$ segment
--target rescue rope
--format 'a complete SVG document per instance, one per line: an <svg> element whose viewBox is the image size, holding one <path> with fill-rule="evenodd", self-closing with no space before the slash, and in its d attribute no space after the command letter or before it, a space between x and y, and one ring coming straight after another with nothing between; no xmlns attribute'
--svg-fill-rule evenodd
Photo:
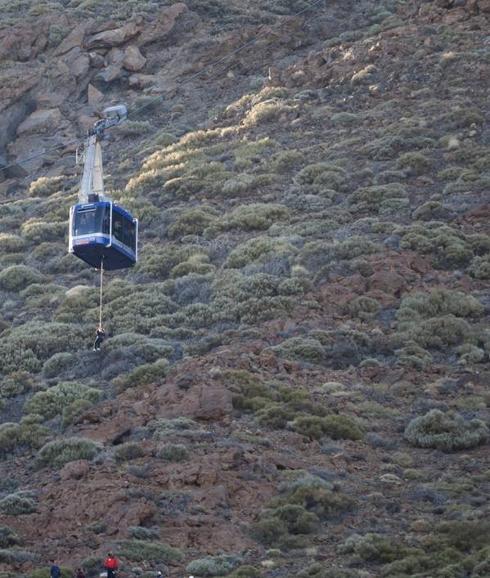
<svg viewBox="0 0 490 578"><path fill-rule="evenodd" d="M99 304L99 327L102 328L103 306L103 276L104 272L103 261L103 257L101 258L100 273L100 283Z"/></svg>

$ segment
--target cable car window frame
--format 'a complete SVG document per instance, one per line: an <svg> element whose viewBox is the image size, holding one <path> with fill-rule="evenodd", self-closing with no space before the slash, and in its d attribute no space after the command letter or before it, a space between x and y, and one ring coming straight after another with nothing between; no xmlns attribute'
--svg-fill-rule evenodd
<svg viewBox="0 0 490 578"><path fill-rule="evenodd" d="M72 225L72 236L76 238L101 234L108 236L111 234L111 228L110 207L107 205L93 205L86 207L80 207L75 210L73 214ZM83 217L87 217L88 214L90 217L90 221L86 218L82 228L81 221ZM107 220L107 215L110 218Z"/></svg>
<svg viewBox="0 0 490 578"><path fill-rule="evenodd" d="M129 249L136 254L137 232L137 226L135 220L127 215L117 210L112 212L112 236L116 241Z"/></svg>

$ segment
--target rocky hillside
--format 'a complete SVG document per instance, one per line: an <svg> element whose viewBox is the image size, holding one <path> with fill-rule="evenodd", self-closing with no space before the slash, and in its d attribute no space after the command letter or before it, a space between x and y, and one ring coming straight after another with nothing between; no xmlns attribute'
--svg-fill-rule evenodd
<svg viewBox="0 0 490 578"><path fill-rule="evenodd" d="M152 578L158 569L173 577L286 578L482 578L490 576L489 376L490 174L488 0L352 0L247 2L208 0L186 2L86 0L46 2L0 0L0 578L47 578L47 560L59 559L66 577L79 564L94 578L109 548L122 560L121 577ZM67 252L67 213L77 197L80 168L73 163L76 146L104 106L126 101L130 118L105 140L106 185L114 198L140 218L140 260L132 270L107 274L104 319L110 335L99 354L90 351L98 313L97 274Z"/></svg>

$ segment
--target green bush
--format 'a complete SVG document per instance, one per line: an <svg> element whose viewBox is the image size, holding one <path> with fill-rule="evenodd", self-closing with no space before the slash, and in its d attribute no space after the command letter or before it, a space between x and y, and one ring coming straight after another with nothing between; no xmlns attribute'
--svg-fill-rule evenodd
<svg viewBox="0 0 490 578"><path fill-rule="evenodd" d="M62 424L64 428L65 428L74 423L89 409L92 407L93 403L86 399L78 399L67 406L63 409L62 414Z"/></svg>
<svg viewBox="0 0 490 578"><path fill-rule="evenodd" d="M133 562L141 562L166 563L179 561L183 558L180 550L160 542L149 542L145 540L127 540L119 542L118 547L118 552L121 557Z"/></svg>
<svg viewBox="0 0 490 578"><path fill-rule="evenodd" d="M441 317L435 317L427 320L415 321L409 324L405 323L401 324L400 328L404 331L403 335L408 342L414 342L424 348L436 348L442 350L448 346L461 344L472 337L471 326L464 320L452 315L446 315Z"/></svg>
<svg viewBox="0 0 490 578"><path fill-rule="evenodd" d="M333 124L343 126L352 126L358 123L359 119L358 115L352 113L346 112L341 112L333 114L330 118Z"/></svg>
<svg viewBox="0 0 490 578"><path fill-rule="evenodd" d="M349 570L341 568L327 568L323 563L315 563L301 571L298 577L301 578L364 578L362 574L354 570Z"/></svg>
<svg viewBox="0 0 490 578"><path fill-rule="evenodd" d="M204 230L214 223L217 220L216 211L208 207L198 207L188 209L181 213L174 222L168 229L168 233L170 237L175 238L181 237L187 235L199 235L203 234Z"/></svg>
<svg viewBox="0 0 490 578"><path fill-rule="evenodd" d="M159 533L157 530L140 526L134 526L128 528L128 532L131 537L137 540L157 540L159 537Z"/></svg>
<svg viewBox="0 0 490 578"><path fill-rule="evenodd" d="M352 315L359 318L364 320L369 319L376 315L380 309L380 304L377 300L364 296L360 296L348 302L346 306L346 310Z"/></svg>
<svg viewBox="0 0 490 578"><path fill-rule="evenodd" d="M257 539L268 546L291 547L305 546L304 538L320 529L320 523L349 509L353 506L353 501L341 493L333 490L332 484L316 476L300 471L296 471L290 480L280 485L281 494L272 500L268 508L262 511L252 530Z"/></svg>
<svg viewBox="0 0 490 578"><path fill-rule="evenodd" d="M228 575L228 578L261 578L262 573L254 567L247 565L241 566Z"/></svg>
<svg viewBox="0 0 490 578"><path fill-rule="evenodd" d="M37 508L34 499L22 493L18 492L18 493L9 494L0 500L0 512L5 515L14 516L33 513Z"/></svg>
<svg viewBox="0 0 490 578"><path fill-rule="evenodd" d="M28 242L32 244L38 244L43 242L64 240L65 234L68 227L68 222L46 222L31 219L31 220L25 222L21 227L22 237Z"/></svg>
<svg viewBox="0 0 490 578"><path fill-rule="evenodd" d="M423 174L427 172L431 169L432 165L432 161L424 154L420 152L408 152L399 156L397 163L398 167L404 169L410 169L414 174L419 175Z"/></svg>
<svg viewBox="0 0 490 578"><path fill-rule="evenodd" d="M451 315L459 317L480 317L484 311L484 307L476 298L469 294L457 291L442 289L436 289L429 293L419 292L406 296L402 300L396 317L401 321L417 321L421 319L446 315Z"/></svg>
<svg viewBox="0 0 490 578"><path fill-rule="evenodd" d="M359 188L350 196L349 201L350 203L355 205L358 210L368 210L377 214L382 207L384 202L395 199L405 199L407 195L406 187L399 183L394 182L389 184L379 185L375 185Z"/></svg>
<svg viewBox="0 0 490 578"><path fill-rule="evenodd" d="M425 224L414 224L408 227L400 228L396 232L401 234L402 238L400 244L401 248L415 250L422 254L432 254L434 266L438 268L449 269L466 267L472 259L474 254L486 251L482 247L474 245L471 237L452 227L436 222L430 221Z"/></svg>
<svg viewBox="0 0 490 578"><path fill-rule="evenodd" d="M333 439L343 439L358 440L362 439L363 435L362 429L360 427L353 418L341 415L331 415L323 418L323 430L325 434Z"/></svg>
<svg viewBox="0 0 490 578"><path fill-rule="evenodd" d="M83 344L86 337L85 333L80 326L61 323L31 321L12 328L6 331L0 344L0 357L2 361L2 370L6 373L21 370L36 372L40 370L43 362L56 353L69 350L78 350Z"/></svg>
<svg viewBox="0 0 490 578"><path fill-rule="evenodd" d="M76 437L50 441L42 447L39 452L37 458L39 465L45 466L60 467L71 461L82 460L92 460L97 454L101 448L98 444L88 439Z"/></svg>
<svg viewBox="0 0 490 578"><path fill-rule="evenodd" d="M241 560L239 556L223 555L221 556L209 556L205 558L197 559L190 562L186 567L186 572L193 575L200 576L226 576L235 569L237 565L239 565Z"/></svg>
<svg viewBox="0 0 490 578"><path fill-rule="evenodd" d="M475 419L467 421L459 414L445 413L439 410L432 410L426 414L413 419L406 427L404 435L408 442L414 446L426 448L433 448L448 452L475 447L487 441L489 436L489 429L482 420Z"/></svg>
<svg viewBox="0 0 490 578"><path fill-rule="evenodd" d="M29 196L34 197L47 197L59 191L63 190L63 184L66 177L62 176L58 176L56 177L40 177L34 181L31 182L29 188Z"/></svg>
<svg viewBox="0 0 490 578"><path fill-rule="evenodd" d="M115 459L119 462L128 461L135 459L141 458L145 455L145 451L141 445L135 442L128 442L117 446L114 452Z"/></svg>
<svg viewBox="0 0 490 578"><path fill-rule="evenodd" d="M24 250L25 246L25 241L20 237L16 235L5 233L0 233L0 251L2 254L7 253L18 253Z"/></svg>
<svg viewBox="0 0 490 578"><path fill-rule="evenodd" d="M288 359L292 359L309 362L310 363L321 363L324 358L325 351L323 345L316 339L309 337L292 337L284 341L279 345L272 348L280 356Z"/></svg>
<svg viewBox="0 0 490 578"><path fill-rule="evenodd" d="M24 265L14 265L7 268L0 272L0 289L11 291L20 291L24 289L28 286L34 283L43 283L46 279L43 275L36 270Z"/></svg>
<svg viewBox="0 0 490 578"><path fill-rule="evenodd" d="M79 383L67 382L69 383L61 383L46 390L37 393L25 404L25 409L28 413L32 413L40 415L46 419L50 419L62 413L64 409L71 405L77 401L87 401L93 404L100 400L103 393L99 390Z"/></svg>
<svg viewBox="0 0 490 578"><path fill-rule="evenodd" d="M225 266L232 268L240 268L254 262L262 262L266 259L272 257L285 257L296 253L296 249L286 241L279 239L273 239L266 237L258 237L249 240L235 248L229 255Z"/></svg>
<svg viewBox="0 0 490 578"><path fill-rule="evenodd" d="M167 444L157 450L156 456L159 458L169 462L181 462L186 460L190 457L187 449L185 445L179 444Z"/></svg>
<svg viewBox="0 0 490 578"><path fill-rule="evenodd" d="M289 211L287 207L278 204L258 203L241 205L228 214L218 222L217 227L221 230L244 230L248 231L257 230L266 230L273 224L288 217Z"/></svg>
<svg viewBox="0 0 490 578"><path fill-rule="evenodd" d="M372 533L368 533L362 536L358 535L354 535L348 538L341 547L341 553L351 553L357 556L361 560L365 562L388 563L398 559L407 554L407 549L401 545L398 540L378 534Z"/></svg>
<svg viewBox="0 0 490 578"><path fill-rule="evenodd" d="M12 546L18 545L20 543L20 539L16 532L10 528L6 526L0 526L0 548L8 548Z"/></svg>
<svg viewBox="0 0 490 578"><path fill-rule="evenodd" d="M270 165L271 169L280 174L290 172L296 169L296 170L303 164L305 156L301 151L294 149L288 149L290 150L281 151L275 154L270 161Z"/></svg>
<svg viewBox="0 0 490 578"><path fill-rule="evenodd" d="M136 387L161 382L168 372L169 362L165 359L161 359L153 363L141 365L130 372L114 379L114 384L119 392L131 387Z"/></svg>
<svg viewBox="0 0 490 578"><path fill-rule="evenodd" d="M0 457L4 458L18 449L23 447L34 448L38 448L42 446L49 434L49 430L40 424L40 416L26 416L18 423L13 423L7 422L0 425Z"/></svg>
<svg viewBox="0 0 490 578"><path fill-rule="evenodd" d="M486 280L490 279L490 255L474 257L468 269L468 271L472 277L482 280Z"/></svg>
<svg viewBox="0 0 490 578"><path fill-rule="evenodd" d="M42 370L43 376L49 379L57 376L71 367L73 367L76 357L71 353L65 352L61 352L55 354L46 361L43 366Z"/></svg>
<svg viewBox="0 0 490 578"><path fill-rule="evenodd" d="M397 318L399 322L398 328L406 339L422 347L432 347L442 349L449 345L458 345L472 338L472 328L464 318L476 318L481 316L484 310L479 301L472 296L461 292L442 289L438 289L428 293L416 293L403 298L397 313Z"/></svg>
<svg viewBox="0 0 490 578"><path fill-rule="evenodd" d="M34 383L30 373L26 371L14 371L3 378L0 384L0 397L15 397L24 393L26 393L32 389Z"/></svg>
<svg viewBox="0 0 490 578"><path fill-rule="evenodd" d="M152 131L152 124L148 121L133 121L127 120L127 121L116 127L115 131L120 135L124 137L135 137L147 134Z"/></svg>
<svg viewBox="0 0 490 578"><path fill-rule="evenodd" d="M189 432L200 430L199 424L190 418L181 417L179 418L169 419L161 418L152 422L149 427L153 434L153 438L156 440L167 440L168 437L174 434Z"/></svg>

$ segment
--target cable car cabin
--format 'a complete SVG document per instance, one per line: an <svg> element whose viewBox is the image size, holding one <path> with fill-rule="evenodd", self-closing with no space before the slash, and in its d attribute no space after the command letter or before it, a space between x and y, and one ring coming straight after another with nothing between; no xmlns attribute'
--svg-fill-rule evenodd
<svg viewBox="0 0 490 578"><path fill-rule="evenodd" d="M135 264L137 260L138 234L138 221L128 212L121 207L109 201L100 201L86 204L77 204L70 209L70 226L69 251L93 267L100 268L102 258L104 269L109 270L128 268Z"/></svg>

